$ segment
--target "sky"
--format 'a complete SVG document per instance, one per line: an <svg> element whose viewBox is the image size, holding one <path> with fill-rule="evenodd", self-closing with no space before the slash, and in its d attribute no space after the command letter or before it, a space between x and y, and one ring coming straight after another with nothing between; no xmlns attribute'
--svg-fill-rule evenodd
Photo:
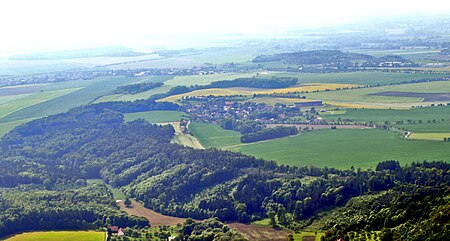
<svg viewBox="0 0 450 241"><path fill-rule="evenodd" d="M309 1L295 0L256 1L250 0L133 0L122 1L114 0L1 0L0 5L0 56L19 53L111 45L135 46L144 45L159 37L171 37L181 34L185 37L190 35L199 34L240 33L246 34L265 33L292 28L306 28L335 25L366 20L372 17L383 17L422 13L450 14L450 0L379 0L375 1L355 0L313 0Z"/></svg>

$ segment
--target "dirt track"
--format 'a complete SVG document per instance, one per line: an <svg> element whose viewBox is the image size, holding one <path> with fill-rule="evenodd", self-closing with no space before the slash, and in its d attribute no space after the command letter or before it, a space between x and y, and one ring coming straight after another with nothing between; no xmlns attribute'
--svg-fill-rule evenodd
<svg viewBox="0 0 450 241"><path fill-rule="evenodd" d="M151 210L146 208L141 204L133 200L132 201L132 207L130 208L126 208L123 202L118 203L122 210L123 210L128 213L128 214L137 216L147 218L152 226L167 225L174 225L183 223L186 219L185 218L181 218L163 215Z"/></svg>
<svg viewBox="0 0 450 241"><path fill-rule="evenodd" d="M276 229L269 227L262 226L249 224L237 223L229 223L228 225L232 228L243 234L245 237L251 241L285 241L288 239L288 235L293 232L291 232L283 229Z"/></svg>

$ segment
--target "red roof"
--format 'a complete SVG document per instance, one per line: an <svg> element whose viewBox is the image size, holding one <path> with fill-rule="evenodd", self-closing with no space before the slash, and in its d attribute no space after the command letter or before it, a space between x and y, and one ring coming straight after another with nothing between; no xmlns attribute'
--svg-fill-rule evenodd
<svg viewBox="0 0 450 241"><path fill-rule="evenodd" d="M118 232L119 229L118 226L110 226L107 228L113 232Z"/></svg>

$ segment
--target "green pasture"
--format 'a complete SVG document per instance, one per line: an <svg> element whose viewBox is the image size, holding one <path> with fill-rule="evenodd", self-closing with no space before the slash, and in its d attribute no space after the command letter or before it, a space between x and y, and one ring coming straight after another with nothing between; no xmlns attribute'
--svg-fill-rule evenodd
<svg viewBox="0 0 450 241"><path fill-rule="evenodd" d="M213 147L220 147L236 145L240 145L240 138L241 134L239 132L230 130L226 130L217 125L197 122L192 122L189 126L190 132L198 139L202 146L206 148Z"/></svg>
<svg viewBox="0 0 450 241"><path fill-rule="evenodd" d="M386 160L398 160L400 163L405 164L415 161L431 160L439 160L450 161L450 143L413 140L405 140L401 134L396 132L373 129L340 129L336 130L318 130L295 136L248 144L235 146L227 149L270 160L275 160L280 164L284 164L300 166L316 166L323 167L348 168L352 166L364 168L375 168L378 162Z"/></svg>
<svg viewBox="0 0 450 241"><path fill-rule="evenodd" d="M105 238L105 232L93 231L51 231L47 232L32 232L19 234L9 238L4 241L103 241Z"/></svg>

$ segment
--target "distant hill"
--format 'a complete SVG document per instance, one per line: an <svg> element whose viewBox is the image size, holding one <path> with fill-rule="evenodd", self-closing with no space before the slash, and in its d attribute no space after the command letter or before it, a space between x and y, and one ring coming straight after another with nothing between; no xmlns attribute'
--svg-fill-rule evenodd
<svg viewBox="0 0 450 241"><path fill-rule="evenodd" d="M15 55L9 57L9 60L47 60L70 59L79 58L102 57L128 57L145 55L146 54L133 51L133 49L124 47L102 47L100 48L93 48L73 50L62 51L46 52L27 54Z"/></svg>

